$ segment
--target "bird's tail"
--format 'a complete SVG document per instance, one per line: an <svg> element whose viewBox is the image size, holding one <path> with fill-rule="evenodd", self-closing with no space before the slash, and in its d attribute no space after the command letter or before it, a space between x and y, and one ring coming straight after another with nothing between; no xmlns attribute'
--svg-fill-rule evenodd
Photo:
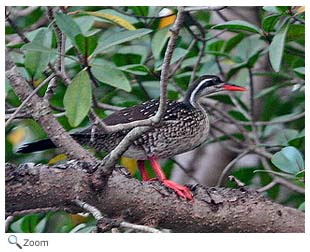
<svg viewBox="0 0 310 252"><path fill-rule="evenodd" d="M45 140L41 140L34 142L25 144L20 147L17 151L17 153L31 153L33 152L46 150L56 148L56 147L53 142L49 139L43 139Z"/></svg>
<svg viewBox="0 0 310 252"><path fill-rule="evenodd" d="M35 142L27 143L21 146L17 151L17 153L24 153L22 154L30 153L38 151L42 151L50 149L56 148L56 147L53 142L49 139L44 139ZM81 133L73 133L75 134L70 134L73 139L74 139L81 144L86 144L86 146L89 142L91 137L91 134Z"/></svg>

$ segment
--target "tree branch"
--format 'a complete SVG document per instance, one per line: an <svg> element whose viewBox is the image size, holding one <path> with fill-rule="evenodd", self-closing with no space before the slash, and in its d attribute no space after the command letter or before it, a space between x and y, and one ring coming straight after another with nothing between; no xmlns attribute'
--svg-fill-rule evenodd
<svg viewBox="0 0 310 252"><path fill-rule="evenodd" d="M21 104L14 112L6 122L5 125L6 128L16 116L21 110L26 104L27 106L28 101L41 89L46 83L54 78L54 74L52 74L38 85L29 95Z"/></svg>
<svg viewBox="0 0 310 252"><path fill-rule="evenodd" d="M23 101L28 98L29 110L34 118L42 127L48 135L53 142L67 154L70 158L82 160L87 161L95 161L96 159L88 152L79 145L64 129L59 123L53 115L51 110L49 106L48 100L40 97L36 95L30 96L33 91L18 71L16 66L10 57L8 51L6 51L6 76L8 79L15 92L19 97ZM29 99L29 95L31 98Z"/></svg>
<svg viewBox="0 0 310 252"><path fill-rule="evenodd" d="M45 165L24 164L17 167L12 164L6 164L6 215L13 215L16 211L42 208L59 207L66 209L71 212L79 212L80 208L71 202L77 198L95 207L110 218L121 218L128 222L140 225L153 226L170 229L176 232L304 232L304 213L297 210L274 203L268 200L255 191L244 187L238 189L208 188L201 186L192 187L194 202L189 202L179 198L173 193L164 187L158 182L141 182L116 171L109 178L103 190L98 190L93 182L94 175L84 172L91 169L92 164L79 162L68 162L60 167L56 166L49 167Z"/></svg>

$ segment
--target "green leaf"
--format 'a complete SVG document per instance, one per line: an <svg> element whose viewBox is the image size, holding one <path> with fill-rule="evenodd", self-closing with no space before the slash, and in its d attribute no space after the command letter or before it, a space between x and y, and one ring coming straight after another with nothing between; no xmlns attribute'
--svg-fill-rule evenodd
<svg viewBox="0 0 310 252"><path fill-rule="evenodd" d="M94 36L90 36L86 37L81 34L80 34L75 37L76 43L81 52L84 56L88 56L92 54L97 46L97 40Z"/></svg>
<svg viewBox="0 0 310 252"><path fill-rule="evenodd" d="M284 14L288 12L291 8L290 6L277 6L276 8L278 9L280 13Z"/></svg>
<svg viewBox="0 0 310 252"><path fill-rule="evenodd" d="M171 63L169 64L173 64L175 63L189 52L185 49L181 48L176 48L173 53L171 60ZM163 60L161 60L155 63L155 71L158 71L162 69Z"/></svg>
<svg viewBox="0 0 310 252"><path fill-rule="evenodd" d="M299 68L295 68L293 69L295 73L301 74L301 75L305 76L305 67L297 67Z"/></svg>
<svg viewBox="0 0 310 252"><path fill-rule="evenodd" d="M97 31L101 31L98 29L92 29L95 19L95 17L87 16L82 16L74 18L74 22L78 25L80 29L82 34L86 36L88 36L93 33Z"/></svg>
<svg viewBox="0 0 310 252"><path fill-rule="evenodd" d="M35 227L35 228L34 232L37 233L43 233L45 229L47 222L48 218L47 216L45 217L41 220L39 222Z"/></svg>
<svg viewBox="0 0 310 252"><path fill-rule="evenodd" d="M43 72L47 66L49 62L51 49L49 46L51 46L51 41L47 41L48 37L47 36L47 29L41 29L36 35L32 42L28 43L21 48L26 52L24 64L30 75L35 79L39 77ZM32 50L37 48L37 51ZM42 49L41 51L39 50Z"/></svg>
<svg viewBox="0 0 310 252"><path fill-rule="evenodd" d="M236 47L237 52L237 56L243 60L243 62L248 62L253 56L256 57L258 53L260 53L265 47L266 49L266 43L262 40L260 39L260 35L256 34L254 34L243 39Z"/></svg>
<svg viewBox="0 0 310 252"><path fill-rule="evenodd" d="M262 22L262 27L265 32L269 32L274 31L275 28L274 28L277 22L278 22L281 15L277 14L273 14L275 15L271 15L264 18Z"/></svg>
<svg viewBox="0 0 310 252"><path fill-rule="evenodd" d="M129 92L131 91L131 86L128 80L123 72L115 67L111 66L112 65L104 64L103 66L99 66L94 64L91 69L92 72L97 79L102 82L109 85L126 91Z"/></svg>
<svg viewBox="0 0 310 252"><path fill-rule="evenodd" d="M166 44L167 41L169 37L169 32L170 26L168 26L164 28L157 31L154 35L152 39L151 47L152 49L153 55L155 59L159 59L161 54L161 52Z"/></svg>
<svg viewBox="0 0 310 252"><path fill-rule="evenodd" d="M90 108L91 102L92 93L90 80L86 71L83 70L76 75L67 89L64 98L64 106L66 111L66 115L71 126L74 127L78 126L86 116Z"/></svg>
<svg viewBox="0 0 310 252"><path fill-rule="evenodd" d="M233 37L228 40L227 41L225 44L224 52L227 53L228 53L233 49L234 49L236 45L237 45L242 41L245 36L243 33L241 33L237 34L237 35Z"/></svg>
<svg viewBox="0 0 310 252"><path fill-rule="evenodd" d="M293 70L296 74L297 76L304 79L305 77L305 67L297 67L299 68L294 68Z"/></svg>
<svg viewBox="0 0 310 252"><path fill-rule="evenodd" d="M79 26L73 19L73 18L67 15L60 12L57 12L55 16L57 25L71 41L76 47L77 45L76 40L76 36L80 34L82 34L82 32Z"/></svg>
<svg viewBox="0 0 310 252"><path fill-rule="evenodd" d="M119 67L117 68L123 71L137 75L147 75L149 73L149 69L145 66L140 64L130 64L132 65L128 65Z"/></svg>
<svg viewBox="0 0 310 252"><path fill-rule="evenodd" d="M263 9L264 11L274 13L278 13L279 14L280 13L278 9L274 6L264 6Z"/></svg>
<svg viewBox="0 0 310 252"><path fill-rule="evenodd" d="M290 174L296 174L301 171L304 170L304 161L299 151L294 147L289 146L284 148L280 151L274 154L271 160L272 163L281 170Z"/></svg>
<svg viewBox="0 0 310 252"><path fill-rule="evenodd" d="M96 226L94 225L90 226L81 227L80 229L79 229L74 232L76 233L92 233L95 229L96 231Z"/></svg>
<svg viewBox="0 0 310 252"><path fill-rule="evenodd" d="M279 72L280 70L283 54L285 43L286 34L289 26L288 20L287 20L280 30L273 38L269 48L269 57L272 68L273 66L274 71Z"/></svg>
<svg viewBox="0 0 310 252"><path fill-rule="evenodd" d="M299 40L303 42L304 42L305 38L305 25L301 24L291 24L288 29L286 39L288 41L294 41Z"/></svg>
<svg viewBox="0 0 310 252"><path fill-rule="evenodd" d="M23 232L22 225L24 218L25 217L21 217L19 220L15 221L10 225L10 229L15 233L21 233Z"/></svg>
<svg viewBox="0 0 310 252"><path fill-rule="evenodd" d="M114 32L113 34L107 33L102 36L99 40L97 50L96 48L95 53L101 53L108 48L109 48L113 46L139 38L140 38L153 31L151 29L147 29L141 28L143 29L132 30L134 31L128 31Z"/></svg>
<svg viewBox="0 0 310 252"><path fill-rule="evenodd" d="M207 50L217 52L222 52L222 49L225 43L225 41L223 40L218 40L210 43L208 43Z"/></svg>
<svg viewBox="0 0 310 252"><path fill-rule="evenodd" d="M248 31L251 32L260 33L260 31L258 27L248 22L241 20L232 20L234 21L230 21L220 24L216 25L210 28L213 29L218 29L223 30L221 29L236 30Z"/></svg>
<svg viewBox="0 0 310 252"><path fill-rule="evenodd" d="M303 170L299 172L296 174L297 179L298 178L304 179L305 177L305 170Z"/></svg>
<svg viewBox="0 0 310 252"><path fill-rule="evenodd" d="M272 171L274 170L255 170L254 173L266 173L270 174L268 173L272 174L282 177L286 179L294 180L296 177L287 173Z"/></svg>
<svg viewBox="0 0 310 252"><path fill-rule="evenodd" d="M305 202L303 202L303 204L302 202L298 208L298 210L305 212Z"/></svg>
<svg viewBox="0 0 310 252"><path fill-rule="evenodd" d="M291 129L283 129L276 134L275 138L278 144L283 146L288 145L290 141L299 137L299 132L297 130Z"/></svg>
<svg viewBox="0 0 310 252"><path fill-rule="evenodd" d="M148 52L148 48L146 46L140 45L131 45L129 46L123 46L119 49L117 53L120 54L133 54L141 56L141 58L140 63L144 63L147 58Z"/></svg>

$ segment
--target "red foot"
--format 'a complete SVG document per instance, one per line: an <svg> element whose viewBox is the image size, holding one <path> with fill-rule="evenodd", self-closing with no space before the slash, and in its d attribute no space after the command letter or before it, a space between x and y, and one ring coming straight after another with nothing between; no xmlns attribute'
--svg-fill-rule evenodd
<svg viewBox="0 0 310 252"><path fill-rule="evenodd" d="M165 175L155 157L150 157L149 159L154 171L156 174L157 178L149 178L144 165L144 161L142 160L138 160L138 167L143 181L155 181L157 180L162 181L165 186L172 189L179 196L183 198L188 200L192 200L194 198L193 197L190 190L186 187L178 184L170 180L167 180Z"/></svg>
<svg viewBox="0 0 310 252"><path fill-rule="evenodd" d="M188 200L192 200L193 198L193 197L190 190L186 187L178 184L170 180L164 180L162 181L166 187L170 188L175 191L176 194L181 197Z"/></svg>

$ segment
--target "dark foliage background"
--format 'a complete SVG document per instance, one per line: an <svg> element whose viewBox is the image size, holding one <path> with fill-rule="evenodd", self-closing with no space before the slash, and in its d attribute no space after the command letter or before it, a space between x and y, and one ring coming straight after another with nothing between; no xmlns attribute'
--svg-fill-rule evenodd
<svg viewBox="0 0 310 252"><path fill-rule="evenodd" d="M167 96L174 100L181 99L189 83L201 74L215 74L230 82L248 87L249 92L234 96L223 94L210 97L206 101L211 114L213 127L209 141L200 149L175 159L162 161L164 168L173 179L185 182L197 181L207 185L219 184L234 187L233 183L225 180L230 173L249 187L256 188L275 201L304 210L304 155L305 147L304 114L305 61L304 56L305 30L304 7L227 7L216 11L209 11L205 9L192 10L188 12L173 56ZM69 87L61 78L56 78L55 89L50 102L56 117L67 131L78 130L91 124L87 114L92 106L97 114L102 118L123 107L128 107L159 96L159 79L165 50L170 33L169 29L175 18L175 8L130 6L132 7L6 7L6 47L22 74L34 88L52 74L51 65L73 79ZM55 150L22 155L16 154L16 149L24 143L47 137L39 126L23 108L6 128L6 161L16 163L32 162L53 164L66 158ZM12 232L92 232L95 223L92 217L59 212L40 213L16 217L8 229ZM7 79L5 84L6 106L6 119L10 118L20 103ZM119 161L138 178L135 161L123 158ZM221 168L211 174L207 174L205 165L212 158ZM216 155L207 150L219 145L222 151ZM39 95L45 95L47 84L39 90ZM90 65L92 80L85 69ZM212 178L213 182L202 180L204 176ZM106 153L95 153L100 158ZM194 164L194 158L201 161Z"/></svg>

